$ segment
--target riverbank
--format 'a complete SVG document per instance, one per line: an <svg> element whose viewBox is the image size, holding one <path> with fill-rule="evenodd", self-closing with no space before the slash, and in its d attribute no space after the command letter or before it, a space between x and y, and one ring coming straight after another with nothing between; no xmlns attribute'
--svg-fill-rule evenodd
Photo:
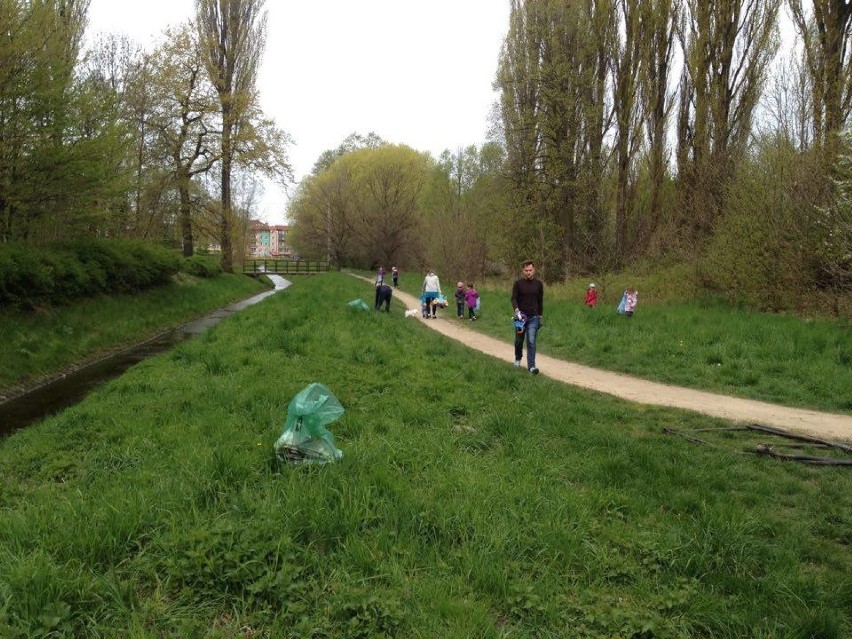
<svg viewBox="0 0 852 639"><path fill-rule="evenodd" d="M6 401L32 390L68 373L108 357L132 345L155 339L176 327L236 301L241 300L268 289L267 285L258 280L242 275L226 274L211 278L202 278L181 274L166 286L131 295L107 296L85 299L71 305L54 308L42 307L26 312L6 310L0 312L0 362L0 401Z"/></svg>

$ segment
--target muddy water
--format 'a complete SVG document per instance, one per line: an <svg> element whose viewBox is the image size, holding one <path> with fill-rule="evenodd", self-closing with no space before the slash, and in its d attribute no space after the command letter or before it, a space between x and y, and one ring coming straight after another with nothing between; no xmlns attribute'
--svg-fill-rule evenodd
<svg viewBox="0 0 852 639"><path fill-rule="evenodd" d="M291 283L280 276L270 275L270 279L274 282L275 288L227 307L147 341L128 348L56 379L27 393L0 404L0 437L8 435L46 417L57 413L79 402L96 387L120 375L136 363L171 349L178 344L203 332L223 319L260 301L288 287Z"/></svg>

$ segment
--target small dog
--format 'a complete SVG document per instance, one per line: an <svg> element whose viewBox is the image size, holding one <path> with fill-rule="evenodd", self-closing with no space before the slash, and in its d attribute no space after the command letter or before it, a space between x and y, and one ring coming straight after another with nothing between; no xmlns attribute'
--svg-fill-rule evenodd
<svg viewBox="0 0 852 639"><path fill-rule="evenodd" d="M404 312L405 317L413 317L417 316L420 312L420 310L418 309L409 309Z"/></svg>

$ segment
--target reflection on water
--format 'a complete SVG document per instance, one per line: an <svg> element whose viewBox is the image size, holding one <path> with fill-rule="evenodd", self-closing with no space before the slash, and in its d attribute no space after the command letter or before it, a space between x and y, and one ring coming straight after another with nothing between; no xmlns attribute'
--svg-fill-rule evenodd
<svg viewBox="0 0 852 639"><path fill-rule="evenodd" d="M29 425L38 420L56 413L79 402L94 388L120 375L136 363L163 352L188 339L203 332L223 319L258 302L288 287L291 283L279 276L269 275L276 288L242 301L238 302L148 341L129 348L67 374L27 393L0 404L0 436L4 436Z"/></svg>

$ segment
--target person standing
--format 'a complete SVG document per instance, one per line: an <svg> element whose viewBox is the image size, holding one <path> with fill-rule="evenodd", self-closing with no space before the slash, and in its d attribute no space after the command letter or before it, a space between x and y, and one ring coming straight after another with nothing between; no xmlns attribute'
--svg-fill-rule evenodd
<svg viewBox="0 0 852 639"><path fill-rule="evenodd" d="M383 284L384 284L385 270L383 266L380 266L375 280L375 284L377 287Z"/></svg>
<svg viewBox="0 0 852 639"><path fill-rule="evenodd" d="M523 345L525 340L527 347L527 366L530 373L536 375L539 371L535 363L537 340L537 332L542 327L544 288L543 282L535 276L535 265L533 261L527 259L522 266L522 277L516 280L512 289L511 300L514 311L514 318L522 321L522 327L516 331L514 346L514 366L520 367L523 353Z"/></svg>
<svg viewBox="0 0 852 639"><path fill-rule="evenodd" d="M391 272L392 274L393 287L396 288L398 287L399 270L397 266L392 266Z"/></svg>
<svg viewBox="0 0 852 639"><path fill-rule="evenodd" d="M477 320L476 311L479 305L479 296L474 286L473 282L468 282L466 291L465 292L465 299L469 315L469 320L472 321Z"/></svg>
<svg viewBox="0 0 852 639"><path fill-rule="evenodd" d="M457 284L457 288L455 292L455 299L457 307L457 315L458 319L463 319L464 310L465 304L465 295L464 284L461 280Z"/></svg>
<svg viewBox="0 0 852 639"><path fill-rule="evenodd" d="M584 301L585 305L591 308L595 308L597 303L597 291L595 283L590 283L588 288L586 292L585 300Z"/></svg>
<svg viewBox="0 0 852 639"><path fill-rule="evenodd" d="M437 318L436 312L437 308L437 297L442 294L440 282L438 277L432 269L428 269L427 274L424 279L422 290L422 298L425 304L425 318Z"/></svg>

